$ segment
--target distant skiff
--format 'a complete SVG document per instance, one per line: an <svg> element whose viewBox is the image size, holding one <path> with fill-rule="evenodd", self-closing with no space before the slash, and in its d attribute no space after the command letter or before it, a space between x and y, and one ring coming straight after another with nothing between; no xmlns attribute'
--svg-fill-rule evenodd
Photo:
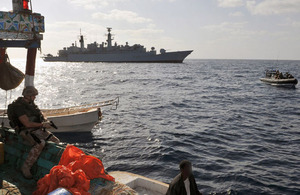
<svg viewBox="0 0 300 195"><path fill-rule="evenodd" d="M90 132L96 123L101 119L102 115L100 108L106 106L112 105L113 106L117 106L119 101L117 97L116 99L100 102L78 106L59 109L42 109L42 111L50 121L52 121L59 128L51 128L50 132ZM5 110L0 110L0 124L3 121L5 127L9 127L9 121L6 114Z"/></svg>
<svg viewBox="0 0 300 195"><path fill-rule="evenodd" d="M274 85L288 85L293 86L297 85L298 82L297 79L293 78L294 79L282 79L266 78L260 78L261 81Z"/></svg>
<svg viewBox="0 0 300 195"><path fill-rule="evenodd" d="M277 70L268 70L266 71L266 75L264 78L260 78L260 80L266 83L276 86L291 87L295 87L296 84L297 86L298 81L297 79L292 76L292 75L287 72L288 73L283 74Z"/></svg>

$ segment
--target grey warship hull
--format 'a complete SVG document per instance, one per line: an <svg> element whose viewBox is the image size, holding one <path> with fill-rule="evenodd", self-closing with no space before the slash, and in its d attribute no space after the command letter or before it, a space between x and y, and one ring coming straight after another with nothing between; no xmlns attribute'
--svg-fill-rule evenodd
<svg viewBox="0 0 300 195"><path fill-rule="evenodd" d="M106 42L98 43L96 42L88 44L85 48L84 41L84 37L80 34L80 47L77 46L76 42L69 47L65 47L58 52L58 56L54 56L50 54L43 56L44 61L53 62L57 61L60 62L117 62L124 63L128 62L143 63L182 63L185 58L192 52L192 50L168 52L164 49L160 49L159 55L153 46L149 52L143 45L139 44L129 45L127 41L125 45L118 45L116 41L113 45L113 39L111 32L111 28L107 27L108 33Z"/></svg>
<svg viewBox="0 0 300 195"><path fill-rule="evenodd" d="M43 57L44 61L49 61L53 62L57 61L68 62L116 62L145 63L182 63L185 58L193 51L189 50L187 51L167 52L162 54L140 53L108 53L102 54L98 53L92 54L87 53L77 54L68 54L68 55L64 57L58 56L47 56Z"/></svg>

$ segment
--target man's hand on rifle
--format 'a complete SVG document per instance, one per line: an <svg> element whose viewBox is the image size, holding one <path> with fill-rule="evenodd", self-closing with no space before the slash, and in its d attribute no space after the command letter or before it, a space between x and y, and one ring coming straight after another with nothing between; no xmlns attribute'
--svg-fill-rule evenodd
<svg viewBox="0 0 300 195"><path fill-rule="evenodd" d="M42 123L42 128L44 128L48 129L52 127L51 125L52 125L50 121L45 121L43 122Z"/></svg>

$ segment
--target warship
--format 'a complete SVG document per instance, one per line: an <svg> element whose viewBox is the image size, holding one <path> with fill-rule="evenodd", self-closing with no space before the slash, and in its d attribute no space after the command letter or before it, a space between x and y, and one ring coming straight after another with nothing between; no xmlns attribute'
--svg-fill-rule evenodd
<svg viewBox="0 0 300 195"><path fill-rule="evenodd" d="M84 37L80 34L79 38L80 46L79 48L75 42L69 47L65 47L61 50L59 50L57 56L53 56L52 54L48 54L43 56L43 60L49 62L55 62L59 61L66 62L126 62L149 63L182 63L183 61L193 50L179 51L172 52L168 52L164 49L160 49L159 55L153 46L150 51L147 51L145 47L139 44L135 44L131 46L126 41L126 45L118 45L115 41L115 44L112 43L113 39L111 32L112 28L107 28L108 31L106 43L105 41L100 44L96 42L88 44L85 48L84 41Z"/></svg>

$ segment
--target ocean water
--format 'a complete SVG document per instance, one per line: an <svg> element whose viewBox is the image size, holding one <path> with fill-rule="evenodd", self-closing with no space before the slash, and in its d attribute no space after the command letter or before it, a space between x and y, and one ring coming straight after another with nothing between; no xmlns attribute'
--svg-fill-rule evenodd
<svg viewBox="0 0 300 195"><path fill-rule="evenodd" d="M119 170L132 172L168 183L179 173L178 163L185 158L193 163L193 171L200 191L206 194L212 193L227 194L300 194L300 93L299 86L294 89L275 87L263 83L258 79L264 76L265 69L275 68L292 73L296 78L300 79L300 61L235 60L187 60L182 64L88 63L48 63L37 60L35 84L41 93L35 102L42 108L58 108L111 99L120 97L120 105L116 111L108 107L103 109L104 119L95 126L91 133L79 134L57 134L62 141L74 144L85 151L102 158L105 168L109 171ZM21 94L23 85L7 94L9 102ZM12 60L12 64L25 71L25 60ZM5 91L0 92L0 108L5 106Z"/></svg>

